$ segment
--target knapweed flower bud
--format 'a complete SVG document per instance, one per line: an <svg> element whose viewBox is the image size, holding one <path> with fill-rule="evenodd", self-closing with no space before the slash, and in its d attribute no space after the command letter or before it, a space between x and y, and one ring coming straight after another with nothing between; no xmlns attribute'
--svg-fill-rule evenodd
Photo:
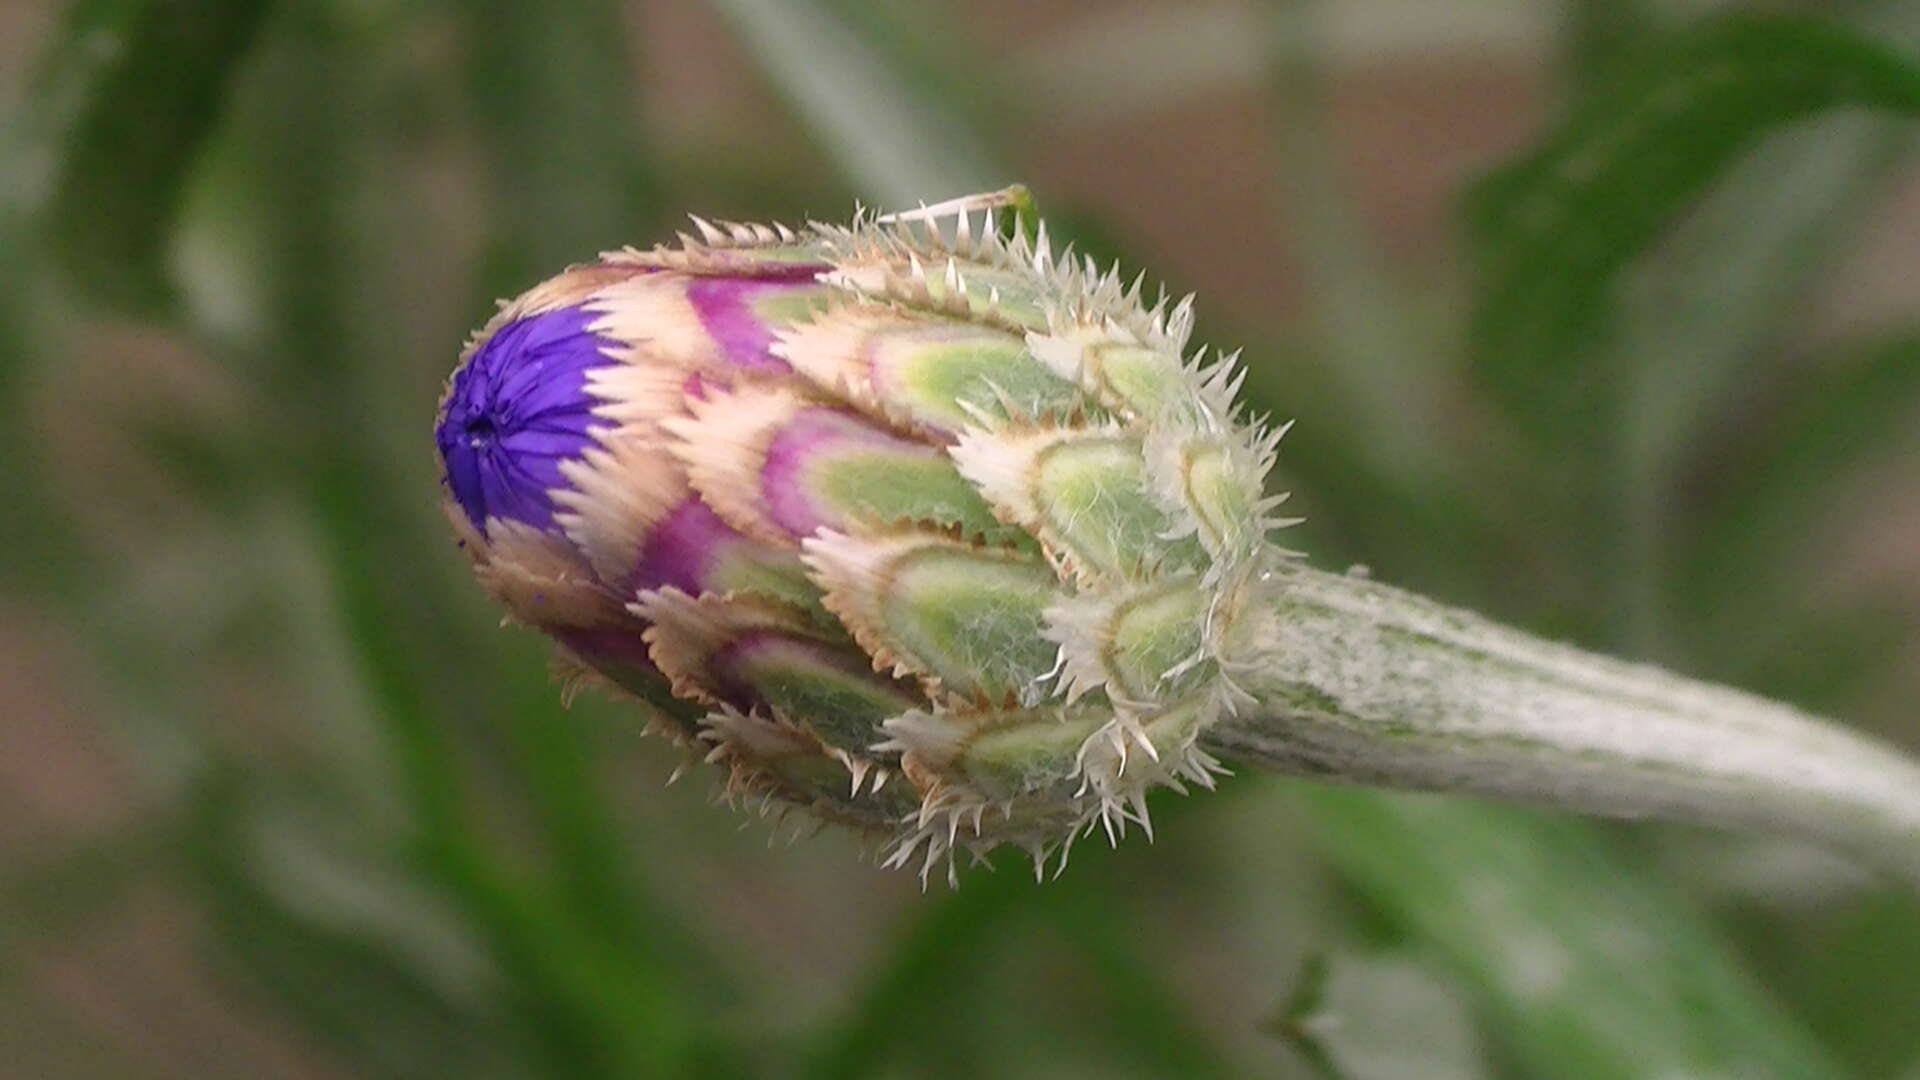
<svg viewBox="0 0 1920 1080"><path fill-rule="evenodd" d="M593 678L645 701L658 728L727 768L727 792L884 835L890 863L953 868L952 854L1018 843L1042 866L1088 830L1147 826L1145 794L1155 786L1211 785L1217 752L1265 769L1333 780L1514 799L1603 814L1757 826L1834 843L1920 876L1920 766L1892 749L1786 706L1543 641L1356 575L1316 572L1269 543L1279 499L1262 491L1282 430L1235 416L1236 360L1188 356L1189 302L1143 304L1140 287L1030 238L968 214L986 195L894 220L862 216L849 226L706 225L674 246L608 253L510 300L470 343L444 397L436 432L449 518L482 583L515 617L555 639L575 682Z"/></svg>
<svg viewBox="0 0 1920 1080"><path fill-rule="evenodd" d="M1020 843L1041 862L1089 828L1148 824L1144 796L1152 786L1210 785L1219 766L1197 739L1244 699L1236 687L1249 586L1271 562L1274 500L1262 488L1280 432L1235 418L1235 359L1188 356L1191 303L1143 303L1139 286L1027 235L1003 236L991 211L892 223L864 216L847 227L700 226L677 245L608 253L509 301L470 343L444 397L437 433L450 517L484 584L515 618L551 635L574 664L650 702L667 729L729 767L729 788L890 835L890 861L934 867L958 849Z"/></svg>

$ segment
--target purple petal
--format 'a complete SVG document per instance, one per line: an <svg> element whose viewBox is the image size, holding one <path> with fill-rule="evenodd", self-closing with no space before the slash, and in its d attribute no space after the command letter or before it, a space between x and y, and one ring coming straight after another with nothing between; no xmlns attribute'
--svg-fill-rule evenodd
<svg viewBox="0 0 1920 1080"><path fill-rule="evenodd" d="M436 433L447 485L475 527L483 529L487 517L507 518L551 529L554 510L549 491L569 486L559 466L593 443L593 429L605 423L592 412L598 401L586 392L587 372L613 362L603 350L613 343L586 330L598 316L576 307L564 307L507 323L492 334L456 375Z"/></svg>

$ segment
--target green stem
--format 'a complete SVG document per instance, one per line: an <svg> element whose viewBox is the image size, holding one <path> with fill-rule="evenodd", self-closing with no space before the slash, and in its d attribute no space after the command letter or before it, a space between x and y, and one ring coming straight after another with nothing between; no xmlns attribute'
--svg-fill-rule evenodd
<svg viewBox="0 0 1920 1080"><path fill-rule="evenodd" d="M1920 765L1886 746L1779 703L1541 640L1364 578L1291 567L1268 575L1251 630L1254 661L1242 682L1261 704L1209 734L1210 747L1222 755L1273 770L1353 783L1501 798L1616 817L1647 817L1772 830L1831 844L1920 880Z"/></svg>

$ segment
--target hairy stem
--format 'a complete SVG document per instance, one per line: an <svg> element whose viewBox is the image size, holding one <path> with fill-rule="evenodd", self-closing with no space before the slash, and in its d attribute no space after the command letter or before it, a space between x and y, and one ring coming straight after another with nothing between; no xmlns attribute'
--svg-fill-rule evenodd
<svg viewBox="0 0 1920 1080"><path fill-rule="evenodd" d="M1260 703L1208 732L1208 747L1223 756L1271 770L1344 782L1495 797L1616 817L1648 817L1785 832L1827 843L1920 880L1920 765L1889 747L1782 704L1539 639L1362 577L1290 567L1267 575L1249 627L1253 665L1240 680Z"/></svg>

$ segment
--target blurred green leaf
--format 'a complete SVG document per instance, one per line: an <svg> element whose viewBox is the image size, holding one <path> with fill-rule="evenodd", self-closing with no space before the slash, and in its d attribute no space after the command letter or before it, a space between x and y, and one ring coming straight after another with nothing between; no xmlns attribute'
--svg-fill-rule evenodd
<svg viewBox="0 0 1920 1080"><path fill-rule="evenodd" d="M1312 956L1304 966L1292 995L1272 1024L1274 1032L1289 1042L1321 1080L1471 1080L1488 1075L1464 991L1413 956L1391 952L1370 954L1342 952Z"/></svg>
<svg viewBox="0 0 1920 1080"><path fill-rule="evenodd" d="M1521 1065L1534 1075L1583 1080L1694 1076L1778 1077L1805 1080L1842 1075L1824 1051L1751 981L1732 954L1699 917L1622 867L1586 825L1570 820L1441 798L1399 796L1317 787L1303 800L1326 855L1357 888L1476 993L1492 1030Z"/></svg>
<svg viewBox="0 0 1920 1080"><path fill-rule="evenodd" d="M881 971L870 977L847 1015L824 1030L822 1040L802 1072L812 1080L848 1080L873 1073L897 1040L913 1027L908 1020L962 984L978 956L1032 892L1032 882L1025 875L1004 871L969 882L967 888L934 904L895 939L884 955Z"/></svg>
<svg viewBox="0 0 1920 1080"><path fill-rule="evenodd" d="M650 169L638 116L633 108L636 61L619 5L603 0L580 0L558 5L527 4L514 0L480 0L456 5L468 39L467 80L489 170L491 245L484 273L487 297L514 294L560 267L590 259L597 252L658 232L672 209L661 204L658 181Z"/></svg>
<svg viewBox="0 0 1920 1080"><path fill-rule="evenodd" d="M75 0L67 11L64 24L43 48L28 94L0 127L0 142L7 152L0 156L0 224L12 233L44 212L67 168L67 161L78 141L78 132L121 70L126 44L154 0ZM0 265L12 266L17 260L9 259Z"/></svg>
<svg viewBox="0 0 1920 1080"><path fill-rule="evenodd" d="M1388 272L1375 236L1361 212L1328 126L1326 78L1319 59L1326 51L1325 5L1285 0L1272 4L1268 37L1273 129L1293 260L1303 275L1326 369L1338 377L1357 406L1369 437L1356 441L1380 471L1405 477L1410 483L1433 482L1448 462L1435 450L1440 426L1430 412L1435 402L1442 346L1428 328L1416 324L1415 307Z"/></svg>
<svg viewBox="0 0 1920 1080"><path fill-rule="evenodd" d="M1706 429L1743 398L1736 380L1780 363L1779 352L1769 345L1807 311L1820 279L1852 248L1852 225L1872 203L1870 197L1905 155L1896 125L1870 115L1833 115L1782 134L1735 165L1639 269L1625 276L1614 347L1597 362L1619 373L1615 394L1617 426L1611 434L1613 470L1593 470L1609 488L1620 534L1582 526L1595 542L1589 559L1619 568L1609 576L1620 621L1614 642L1637 655L1675 656L1685 646L1670 633L1671 558L1680 526L1683 475L1703 449L1716 456L1721 442ZM1711 651L1713 637L1698 644Z"/></svg>
<svg viewBox="0 0 1920 1080"><path fill-rule="evenodd" d="M1176 1076L1198 1080L1229 1077L1234 1074L1157 970L1143 955L1142 941L1124 922L1116 906L1055 903L1047 907L1059 931L1079 946L1078 955L1087 964L1104 999L1103 1014L1110 1021L1101 1026L1132 1060L1155 1076Z"/></svg>
<svg viewBox="0 0 1920 1080"><path fill-rule="evenodd" d="M1265 47L1273 134L1292 258L1305 279L1313 350L1249 349L1263 358L1247 366L1250 397L1280 403L1303 422L1287 439L1278 467L1287 485L1304 484L1301 500L1315 551L1362 559L1426 587L1455 586L1475 577L1474 563L1492 550L1479 519L1451 476L1460 465L1441 436L1442 381L1451 347L1391 273L1359 205L1329 129L1327 76L1322 60L1329 34L1330 5L1300 0L1274 0L1266 22ZM1401 522L1395 529L1379 529L1379 520Z"/></svg>
<svg viewBox="0 0 1920 1080"><path fill-rule="evenodd" d="M1920 114L1920 72L1906 58L1839 26L1806 20L1737 18L1708 24L1646 51L1582 103L1536 152L1480 183L1467 207L1478 251L1481 277L1472 333L1476 364L1486 384L1522 420L1541 430L1579 415L1584 429L1606 418L1598 372L1580 368L1608 309L1615 277L1731 160L1785 124L1844 106L1878 107L1909 115Z"/></svg>
<svg viewBox="0 0 1920 1080"><path fill-rule="evenodd" d="M1828 898L1816 908L1792 907L1772 912L1747 912L1745 939L1784 994L1834 1046L1845 1053L1848 1063L1861 1077L1901 1076L1901 1066L1920 1057L1920 1032L1911 1021L1919 1004L1910 975L1920 968L1920 916L1910 891L1897 888Z"/></svg>
<svg viewBox="0 0 1920 1080"><path fill-rule="evenodd" d="M963 889L932 904L899 931L844 1015L823 1029L802 1073L813 1080L847 1080L876 1073L909 1033L926 1039L935 1024L964 1023L967 1004L986 996L971 992L995 947L1019 939L1016 924L1051 914L1062 920L1081 919L1111 881L1111 865L1126 853L1089 842L1074 852L1072 873L1039 882L1023 854L1003 852L993 860L994 874L977 869L966 876ZM1151 1042L1148 1051L1164 1051L1167 1031L1186 1031L1186 1021L1167 1005L1163 989L1130 969L1124 976L1135 984L1121 989L1126 1004L1153 1018L1142 1037ZM1194 799L1157 799L1153 812L1160 829L1196 813ZM1173 1051L1200 1069L1212 1060L1202 1047ZM1111 927L1093 926L1088 934L1109 935Z"/></svg>
<svg viewBox="0 0 1920 1080"><path fill-rule="evenodd" d="M555 892L568 909L568 916L592 934L597 945L628 970L630 978L662 987L677 986L682 994L700 993L709 1001L724 993L724 972L697 947L684 928L643 887L631 839L620 833L593 758L597 748L582 709L556 710L556 688L541 678L496 711L512 743L534 821L541 831ZM625 722L640 723L631 703L622 701Z"/></svg>
<svg viewBox="0 0 1920 1080"><path fill-rule="evenodd" d="M816 0L822 13L831 17L866 44L902 84L910 88L922 102L933 102L973 132L996 132L1020 117L1017 96L1000 71L977 60L984 47L970 36L966 9L945 0L895 0L881 5L862 0Z"/></svg>
<svg viewBox="0 0 1920 1080"><path fill-rule="evenodd" d="M1745 595L1762 606L1778 599L1773 589L1753 598L1753 583L1771 580L1770 568L1791 564L1796 545L1807 542L1844 487L1849 470L1913 437L1915 416L1920 415L1920 336L1908 336L1860 348L1832 370L1803 375L1774 390L1781 399L1775 418L1757 426L1750 421L1746 460L1716 462L1716 473L1730 478L1726 488L1708 501L1685 531L1683 589L1678 598L1695 610L1726 612L1733 598ZM1756 607L1741 604L1738 612L1749 615Z"/></svg>
<svg viewBox="0 0 1920 1080"><path fill-rule="evenodd" d="M243 836L247 808L235 774L218 769L200 783L191 840L198 881L221 932L219 942L226 960L245 969L309 1030L351 1061L359 1074L394 1078L498 1074L499 1060L518 1035L502 1016L476 1017L448 999L385 944L307 921L252 879Z"/></svg>
<svg viewBox="0 0 1920 1080"><path fill-rule="evenodd" d="M921 95L843 21L837 19L812 0L711 0L712 6L730 22L778 90L831 153L861 194L889 208L906 208L962 194L996 189L1016 180L994 164L980 140L938 100Z"/></svg>
<svg viewBox="0 0 1920 1080"><path fill-rule="evenodd" d="M35 96L47 109L39 137L61 145L42 159L54 249L80 291L108 304L157 315L171 296L166 264L172 224L187 177L208 137L221 120L223 97L272 6L269 0L83 0L72 8L46 63L45 85Z"/></svg>
<svg viewBox="0 0 1920 1080"><path fill-rule="evenodd" d="M1563 26L1562 64L1576 93L1596 85L1615 63L1631 53L1637 44L1661 27L1655 5L1645 0L1571 0Z"/></svg>
<svg viewBox="0 0 1920 1080"><path fill-rule="evenodd" d="M1768 606L1769 617L1761 621L1720 608L1694 613L1696 636L1714 641L1715 675L1723 673L1730 684L1831 715L1859 715L1862 699L1892 682L1903 690L1908 684L1903 665L1920 633L1910 606L1892 594L1860 601L1850 596L1839 602L1814 597L1800 603L1781 603ZM1761 607L1741 604L1735 609L1745 614ZM1886 732L1898 738L1898 728ZM1736 619L1748 618L1744 628Z"/></svg>
<svg viewBox="0 0 1920 1080"><path fill-rule="evenodd" d="M1293 992L1269 1025L1270 1030L1293 1046L1317 1080L1350 1080L1317 1028L1320 1019L1326 1013L1331 962L1327 953L1316 953L1308 958L1297 977Z"/></svg>
<svg viewBox="0 0 1920 1080"><path fill-rule="evenodd" d="M0 123L0 453L20 464L0 478L0 496L12 510L0 522L0 541L15 556L7 560L7 583L72 601L87 579L82 549L68 523L43 497L42 454L26 443L29 432L10 415L31 356L51 354L59 337L49 325L59 300L44 277L46 255L56 256L81 295L148 314L160 314L167 291L164 264L172 221L185 180L220 116L223 91L243 59L269 5L265 0L78 0L69 7L40 54L27 97Z"/></svg>

